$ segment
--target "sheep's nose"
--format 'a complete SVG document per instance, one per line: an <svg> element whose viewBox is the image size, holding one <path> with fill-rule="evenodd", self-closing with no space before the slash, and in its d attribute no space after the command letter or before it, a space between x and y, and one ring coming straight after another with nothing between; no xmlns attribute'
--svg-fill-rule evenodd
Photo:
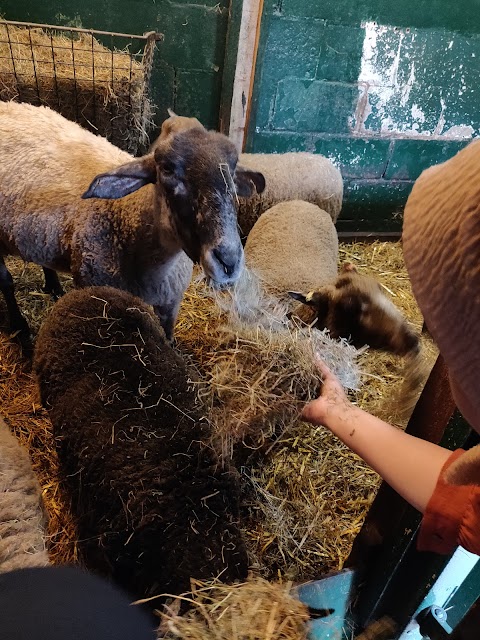
<svg viewBox="0 0 480 640"><path fill-rule="evenodd" d="M222 265L226 275L231 276L235 271L238 265L239 260L241 256L241 248L239 251L238 247L227 247L221 245L213 250L213 254L216 260Z"/></svg>

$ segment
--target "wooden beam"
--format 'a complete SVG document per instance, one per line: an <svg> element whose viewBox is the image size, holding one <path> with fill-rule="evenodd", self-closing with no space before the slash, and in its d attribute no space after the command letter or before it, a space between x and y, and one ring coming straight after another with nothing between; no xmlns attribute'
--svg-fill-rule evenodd
<svg viewBox="0 0 480 640"><path fill-rule="evenodd" d="M388 232L371 232L361 231L357 232L349 231L339 231L338 236L339 240L343 242L363 242L368 243L377 241L387 242L391 241L396 242L401 239L401 232L390 231Z"/></svg>
<svg viewBox="0 0 480 640"><path fill-rule="evenodd" d="M230 116L229 133L230 138L240 152L244 147L250 110L251 99L253 88L261 22L264 0L244 0L243 3L236 64Z"/></svg>

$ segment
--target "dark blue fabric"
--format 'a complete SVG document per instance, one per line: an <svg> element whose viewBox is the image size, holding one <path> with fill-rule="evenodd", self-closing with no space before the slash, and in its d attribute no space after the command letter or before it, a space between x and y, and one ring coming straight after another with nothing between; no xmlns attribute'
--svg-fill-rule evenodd
<svg viewBox="0 0 480 640"><path fill-rule="evenodd" d="M136 606L132 606L125 595L107 582L86 573L76 568L64 567L49 567L45 568L24 569L0 575L0 640L153 640L155 636L153 619Z"/></svg>

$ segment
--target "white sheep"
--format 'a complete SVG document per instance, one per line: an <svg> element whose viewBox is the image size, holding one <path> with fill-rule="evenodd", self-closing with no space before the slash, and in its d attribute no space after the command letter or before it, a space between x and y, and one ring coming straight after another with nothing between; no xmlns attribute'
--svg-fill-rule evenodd
<svg viewBox="0 0 480 640"><path fill-rule="evenodd" d="M49 560L45 545L46 541L46 513L43 506L41 489L31 465L29 455L10 431L4 421L0 417L0 573L31 567L48 566Z"/></svg>
<svg viewBox="0 0 480 640"><path fill-rule="evenodd" d="M243 269L244 257L237 226L236 198L264 189L263 175L237 167L238 155L233 144L223 135L198 127L182 131L173 131L156 146L155 152L136 159L46 107L0 101L0 288L6 300L12 328L28 335L28 326L16 303L12 278L2 258L11 254L41 265L46 271L46 290L58 295L62 293L55 271L70 271L77 286L108 285L131 292L153 306L165 330L167 337L171 338L180 303L191 276L192 262L200 262L207 277L214 285L226 286L236 281Z"/></svg>
<svg viewBox="0 0 480 640"><path fill-rule="evenodd" d="M401 354L418 350L419 340L399 311L386 296L378 282L369 276L360 273L350 264L345 265L339 275L337 270L338 254L338 237L330 215L311 203L300 201L292 201L279 204L262 214L250 232L245 247L246 265L255 271L267 286L281 297L287 294L306 305L300 314L303 320L321 329L328 329L331 337L349 339L357 347L367 345Z"/></svg>

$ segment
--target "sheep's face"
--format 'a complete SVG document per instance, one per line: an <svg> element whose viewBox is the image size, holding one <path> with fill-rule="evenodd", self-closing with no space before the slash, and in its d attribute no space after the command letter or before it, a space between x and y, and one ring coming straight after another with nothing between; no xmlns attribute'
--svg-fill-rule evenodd
<svg viewBox="0 0 480 640"><path fill-rule="evenodd" d="M372 278L358 273L352 264L346 264L335 282L318 290L305 295L297 292L290 292L291 296L309 306L314 313L315 326L320 329L328 329L332 338L347 338L357 348L367 345L375 349L380 349L403 355L419 349L419 337L412 330L400 312L386 296L380 284Z"/></svg>
<svg viewBox="0 0 480 640"><path fill-rule="evenodd" d="M243 249L238 231L237 214L237 195L248 196L263 191L265 183L262 175L255 172L247 171L238 166L238 154L233 144L223 135L197 127L193 127L170 136L158 145L154 155L158 173L157 183L160 194L167 200L171 226L176 232L185 251L194 262L200 262L208 279L215 285L222 286L229 285L237 280L244 266Z"/></svg>
<svg viewBox="0 0 480 640"><path fill-rule="evenodd" d="M182 248L193 261L201 264L208 279L215 286L227 286L234 283L241 274L244 264L244 256L237 223L237 196L248 197L265 189L265 181L262 174L238 167L238 154L233 144L222 134L210 132L200 126L174 132L157 142L154 152L108 173L97 176L83 197L119 198L131 193L147 183L155 183L159 205L158 209L162 224L168 227L178 239Z"/></svg>

